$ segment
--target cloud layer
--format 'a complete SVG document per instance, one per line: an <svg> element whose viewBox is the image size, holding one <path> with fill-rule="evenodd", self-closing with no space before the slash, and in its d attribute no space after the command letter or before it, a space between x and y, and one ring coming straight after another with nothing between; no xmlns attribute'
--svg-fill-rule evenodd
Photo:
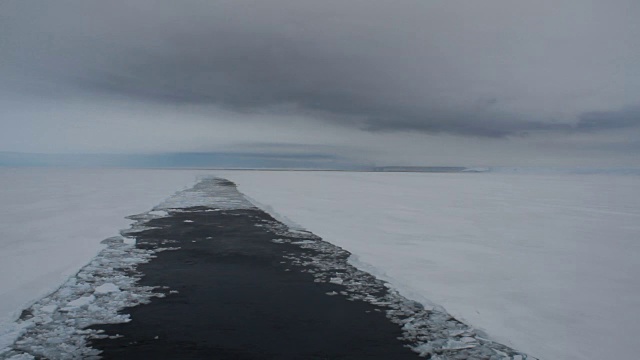
<svg viewBox="0 0 640 360"><path fill-rule="evenodd" d="M119 99L156 109L168 105L233 113L235 122L299 117L302 123L376 133L412 133L493 139L599 133L639 128L640 47L633 46L640 35L635 19L640 13L640 5L634 0L606 2L574 0L527 3L499 0L478 2L456 1L295 1L291 0L249 1L79 1L63 0L54 2L6 1L0 5L0 75L8 80L0 88L0 94L66 99L72 97L99 102L102 98ZM214 114L211 121L221 121Z"/></svg>

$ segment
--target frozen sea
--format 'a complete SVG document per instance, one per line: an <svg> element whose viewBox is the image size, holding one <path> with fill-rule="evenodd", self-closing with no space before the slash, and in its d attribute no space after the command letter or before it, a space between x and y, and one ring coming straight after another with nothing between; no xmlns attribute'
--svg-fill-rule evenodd
<svg viewBox="0 0 640 360"><path fill-rule="evenodd" d="M640 221L640 176L624 175L464 173L369 173L165 170L0 169L0 348L12 340L12 325L22 308L54 289L86 263L103 247L99 242L131 224L123 217L149 210L175 192L192 186L201 176L214 175L230 179L259 206L290 225L307 229L354 254L350 262L388 281L404 295L431 307L441 308L497 340L542 359L614 359L635 358L640 349L634 335L636 324L640 323Z"/></svg>

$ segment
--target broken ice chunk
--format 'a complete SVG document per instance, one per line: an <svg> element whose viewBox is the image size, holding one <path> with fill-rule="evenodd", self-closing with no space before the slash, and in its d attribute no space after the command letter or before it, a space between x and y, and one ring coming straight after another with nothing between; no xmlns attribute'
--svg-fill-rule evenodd
<svg viewBox="0 0 640 360"><path fill-rule="evenodd" d="M167 211L163 210L151 210L153 211L149 211L148 214L151 215L157 216L164 217L168 216L169 214Z"/></svg>
<svg viewBox="0 0 640 360"><path fill-rule="evenodd" d="M115 292L120 292L120 291L119 287L112 283L105 283L95 288L94 293L97 294L103 294Z"/></svg>
<svg viewBox="0 0 640 360"><path fill-rule="evenodd" d="M55 305L46 305L41 307L40 310L47 313L51 313L55 311L57 308L57 306Z"/></svg>
<svg viewBox="0 0 640 360"><path fill-rule="evenodd" d="M80 307L89 304L95 300L95 296L93 295L89 295L87 296L83 296L68 303L68 307Z"/></svg>
<svg viewBox="0 0 640 360"><path fill-rule="evenodd" d="M7 360L31 360L35 359L32 355L24 353L25 354L20 354L14 355L8 358Z"/></svg>

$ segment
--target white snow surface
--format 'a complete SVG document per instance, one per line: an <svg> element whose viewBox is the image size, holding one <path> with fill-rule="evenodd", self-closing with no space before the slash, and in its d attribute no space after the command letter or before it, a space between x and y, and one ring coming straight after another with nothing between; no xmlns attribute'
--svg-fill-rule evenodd
<svg viewBox="0 0 640 360"><path fill-rule="evenodd" d="M22 310L39 298L54 290L86 264L105 246L100 244L103 239L117 235L120 229L128 228L133 221L125 219L126 216L147 211L176 192L193 186L200 176L210 172L196 171L106 169L0 168L0 350L15 340L16 328L14 321Z"/></svg>
<svg viewBox="0 0 640 360"><path fill-rule="evenodd" d="M238 184L239 190L260 203L269 205L269 211L353 253L352 263L388 281L404 295L428 306L440 305L457 318L487 333L490 337L541 359L631 359L640 354L640 344L633 335L640 321L640 207L640 177L616 175L521 175L484 173L478 174L299 172L234 172L215 172Z"/></svg>
<svg viewBox="0 0 640 360"><path fill-rule="evenodd" d="M640 321L640 281L636 278L640 271L640 177L616 175L520 174L472 173L450 174L161 170L18 169L0 168L0 349L9 344L11 334L19 332L14 321L22 309L55 289L105 247L99 243L132 223L123 217L156 209L148 215L163 216L168 209L186 206L194 201L205 203L219 199L201 199L196 188L182 193L180 197L167 198L177 191L190 188L198 179L212 174L230 179L258 205L296 229L306 229L353 253L351 263L388 281L404 295L428 306L442 306L450 313L478 329L486 331L490 337L541 359L612 359L635 358L640 351L640 343L634 339L635 327ZM77 311L89 311L106 296L117 298L129 296L115 278L94 289L97 296L79 291ZM58 307L42 303L40 318ZM228 206L248 206L243 202Z"/></svg>

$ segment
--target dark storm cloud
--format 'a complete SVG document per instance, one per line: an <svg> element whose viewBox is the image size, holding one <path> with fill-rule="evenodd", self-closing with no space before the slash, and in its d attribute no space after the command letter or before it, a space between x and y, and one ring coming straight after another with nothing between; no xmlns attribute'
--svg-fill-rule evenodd
<svg viewBox="0 0 640 360"><path fill-rule="evenodd" d="M6 1L1 5L0 46L4 59L4 73L50 79L59 86L58 91L80 91L121 96L151 103L210 104L241 112L259 112L295 114L372 131L418 131L487 137L522 135L532 131L600 130L615 126L626 126L635 120L622 113L592 113L583 115L577 127L553 122L533 114L523 115L502 108L503 100L488 90L474 90L479 72L487 70L480 65L486 47L455 32L456 26L445 26L448 20L431 16L434 5L424 1L237 1L62 1ZM495 78L509 83L512 79L496 71ZM466 49L461 53L447 54L453 46ZM451 36L435 35L444 26ZM496 50L496 62L505 61ZM458 26L465 26L463 18Z"/></svg>
<svg viewBox="0 0 640 360"><path fill-rule="evenodd" d="M636 106L632 107L628 107L617 111L606 111L588 112L583 114L579 117L579 121L576 128L581 131L587 131L591 132L595 131L617 129L635 127L640 127L640 106Z"/></svg>

